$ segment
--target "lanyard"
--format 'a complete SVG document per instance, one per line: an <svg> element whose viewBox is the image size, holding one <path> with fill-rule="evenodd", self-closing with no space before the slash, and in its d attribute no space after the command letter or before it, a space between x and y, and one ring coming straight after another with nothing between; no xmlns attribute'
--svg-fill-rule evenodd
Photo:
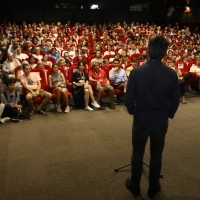
<svg viewBox="0 0 200 200"><path fill-rule="evenodd" d="M79 72L80 75L82 80L85 80L85 77L83 72Z"/></svg>

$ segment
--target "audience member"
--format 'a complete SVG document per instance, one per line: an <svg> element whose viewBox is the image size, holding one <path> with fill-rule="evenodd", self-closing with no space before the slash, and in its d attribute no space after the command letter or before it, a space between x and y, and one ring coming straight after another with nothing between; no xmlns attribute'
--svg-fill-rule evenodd
<svg viewBox="0 0 200 200"><path fill-rule="evenodd" d="M20 97L19 93L15 91L15 84L13 79L12 78L8 80L6 84L6 89L5 91L1 93L1 103L3 103L4 104L6 108L4 112L3 116L6 117L21 119L30 119L30 117L25 115L22 110L23 108L23 107L20 103ZM7 112L8 111L10 112Z"/></svg>
<svg viewBox="0 0 200 200"><path fill-rule="evenodd" d="M172 58L168 58L166 64L169 67L174 70L175 70L175 71L177 74L179 82L180 88L180 102L184 104L188 103L187 102L185 98L185 81L189 80L191 78L192 74L193 73L189 72L183 76L182 73L179 68L175 66L174 61L173 62Z"/></svg>
<svg viewBox="0 0 200 200"><path fill-rule="evenodd" d="M46 54L44 54L42 60L41 61L45 64L43 65L47 65L51 67L52 67L52 62L50 61L48 61L48 55Z"/></svg>
<svg viewBox="0 0 200 200"><path fill-rule="evenodd" d="M91 105L96 108L100 108L99 104L95 101L92 88L89 83L89 80L88 75L84 70L85 66L83 62L79 61L77 71L73 73L72 79L73 87L73 95L75 106L78 108L82 107L83 105L85 106L85 110L91 111L94 109L89 106L89 100L91 100Z"/></svg>
<svg viewBox="0 0 200 200"><path fill-rule="evenodd" d="M30 65L25 63L25 64L22 65L22 69L24 73L21 77L21 83L24 88L27 92L26 96L26 100L29 105L31 108L30 113L28 114L32 115L35 113L36 113L44 115L47 113L43 110L43 108L50 100L52 96L52 94L48 92L41 88L41 84L40 81L41 79L38 73L30 72ZM39 96L43 99L42 101L36 109L33 101L34 98L38 97Z"/></svg>
<svg viewBox="0 0 200 200"><path fill-rule="evenodd" d="M101 103L102 96L104 91L107 92L109 92L110 102L111 105L110 106L111 109L115 109L114 100L114 88L110 85L110 81L108 79L106 74L104 70L100 68L100 66L99 62L95 63L95 61L92 65L92 69L89 72L89 81L96 83L95 84L95 91L99 92L98 93L97 96L97 101L98 105L101 105L101 109L105 109L105 108Z"/></svg>
<svg viewBox="0 0 200 200"><path fill-rule="evenodd" d="M133 58L132 63L132 65L126 68L126 73L127 79L129 77L132 70L138 66L138 59L137 58Z"/></svg>
<svg viewBox="0 0 200 200"><path fill-rule="evenodd" d="M15 69L17 66L21 66L21 63L18 61L20 60L14 59L13 53L9 52L7 55L7 59L8 60L4 61L2 69L2 71L8 75L8 78L15 78Z"/></svg>
<svg viewBox="0 0 200 200"><path fill-rule="evenodd" d="M113 62L114 66L113 67L109 72L109 75L110 81L111 79L114 83L114 88L117 89L122 90L120 91L126 92L127 78L125 70L120 67L120 61L118 59L114 59ZM118 96L117 96L119 101L120 97Z"/></svg>
<svg viewBox="0 0 200 200"><path fill-rule="evenodd" d="M66 106L65 111L63 112L68 113L70 112L69 102L67 94L68 90L67 91L66 81L64 77L63 73L58 70L58 66L57 64L53 64L52 69L52 71L48 78L49 82L49 86L52 88L52 92L56 94L57 104L56 103L57 112L62 112L61 107L61 100L63 100Z"/></svg>

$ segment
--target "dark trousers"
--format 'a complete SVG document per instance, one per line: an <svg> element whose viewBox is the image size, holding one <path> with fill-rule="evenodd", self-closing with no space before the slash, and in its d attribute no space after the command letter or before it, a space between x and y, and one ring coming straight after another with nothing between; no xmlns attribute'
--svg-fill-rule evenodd
<svg viewBox="0 0 200 200"><path fill-rule="evenodd" d="M17 109L14 108L7 104L5 106L1 117L3 118L6 117L17 117L19 112L18 113Z"/></svg>
<svg viewBox="0 0 200 200"><path fill-rule="evenodd" d="M181 83L180 84L180 95L181 97L184 96L185 92L185 82ZM193 73L189 72L183 76L183 78L185 81L189 80L192 76L192 74Z"/></svg>
<svg viewBox="0 0 200 200"><path fill-rule="evenodd" d="M154 188L158 186L161 171L162 161L162 153L164 148L165 138L166 133L168 128L168 121L167 121L162 125L149 127L145 127L138 125L137 122L133 122L132 136L132 140L133 150L131 163L132 171L132 175L131 177L134 187L140 187L140 183L143 167L143 157L147 140L150 135L150 154L149 175L149 188Z"/></svg>

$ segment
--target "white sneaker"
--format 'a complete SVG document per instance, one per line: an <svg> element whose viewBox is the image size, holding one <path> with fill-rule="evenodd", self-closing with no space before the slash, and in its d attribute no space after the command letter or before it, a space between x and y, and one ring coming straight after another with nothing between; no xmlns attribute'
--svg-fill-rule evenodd
<svg viewBox="0 0 200 200"><path fill-rule="evenodd" d="M4 124L5 123L11 120L9 117L4 117L6 118L1 118L0 121L0 123Z"/></svg>
<svg viewBox="0 0 200 200"><path fill-rule="evenodd" d="M101 107L97 104L96 100L94 103L91 103L93 107L94 106L95 108L99 108Z"/></svg>
<svg viewBox="0 0 200 200"><path fill-rule="evenodd" d="M94 110L90 107L88 106L84 108L86 109L84 110L92 111Z"/></svg>

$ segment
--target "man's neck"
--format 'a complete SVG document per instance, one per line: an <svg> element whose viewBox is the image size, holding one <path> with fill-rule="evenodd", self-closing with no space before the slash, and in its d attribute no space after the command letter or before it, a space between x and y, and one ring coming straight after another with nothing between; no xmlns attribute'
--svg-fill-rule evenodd
<svg viewBox="0 0 200 200"><path fill-rule="evenodd" d="M96 69L95 71L94 69L94 72L99 73L100 71L100 69Z"/></svg>
<svg viewBox="0 0 200 200"><path fill-rule="evenodd" d="M14 90L8 90L7 88L7 93L9 94L13 94L14 92Z"/></svg>

